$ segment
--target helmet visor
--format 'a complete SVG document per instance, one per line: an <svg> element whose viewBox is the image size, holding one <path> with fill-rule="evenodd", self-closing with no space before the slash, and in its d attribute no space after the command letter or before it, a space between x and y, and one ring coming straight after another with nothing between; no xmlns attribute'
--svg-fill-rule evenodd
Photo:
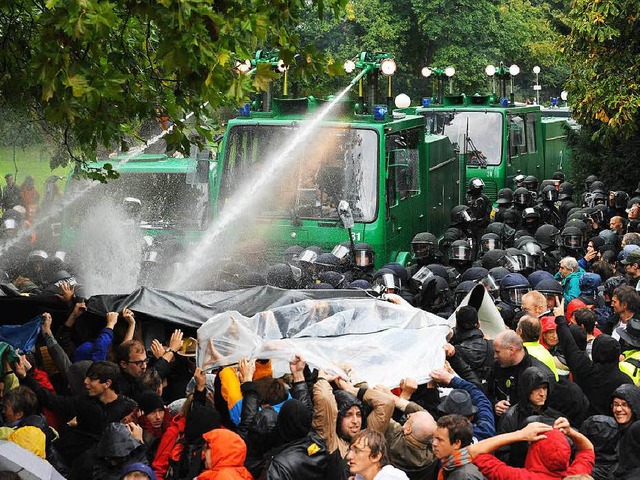
<svg viewBox="0 0 640 480"><path fill-rule="evenodd" d="M521 194L515 194L514 197L514 203L521 205L527 205L529 202L530 195L523 193L519 193Z"/></svg>
<svg viewBox="0 0 640 480"><path fill-rule="evenodd" d="M513 273L517 273L525 269L525 262L522 256L518 255L506 255L503 260L503 266Z"/></svg>
<svg viewBox="0 0 640 480"><path fill-rule="evenodd" d="M386 273L381 275L374 279L373 284L375 286L383 286L387 289L400 289L401 287L399 278L394 275L390 273L386 274Z"/></svg>
<svg viewBox="0 0 640 480"><path fill-rule="evenodd" d="M530 255L535 256L540 256L542 252L541 247L538 245L534 243L527 243L521 247L522 250Z"/></svg>
<svg viewBox="0 0 640 480"><path fill-rule="evenodd" d="M474 220L473 216L471 215L469 211L465 210L463 210L458 213L458 217L459 221L464 222L470 222Z"/></svg>
<svg viewBox="0 0 640 480"><path fill-rule="evenodd" d="M312 250L304 250L300 255L298 259L300 263L301 262L312 264L316 261L318 257L317 253Z"/></svg>
<svg viewBox="0 0 640 480"><path fill-rule="evenodd" d="M418 242L416 243L412 243L412 249L414 253L415 258L425 258L431 256L435 253L436 246L430 243L422 242Z"/></svg>
<svg viewBox="0 0 640 480"><path fill-rule="evenodd" d="M562 245L568 248L576 249L583 247L583 239L582 235L562 235Z"/></svg>
<svg viewBox="0 0 640 480"><path fill-rule="evenodd" d="M557 190L553 189L550 189L543 192L543 196L544 200L553 202L557 200L558 198L558 194Z"/></svg>
<svg viewBox="0 0 640 480"><path fill-rule="evenodd" d="M481 242L481 249L483 253L485 253L492 250L499 249L502 247L500 240L492 238L487 238L489 239L482 239Z"/></svg>
<svg viewBox="0 0 640 480"><path fill-rule="evenodd" d="M454 246L449 249L449 256L448 254L450 260L460 260L465 261L470 260L471 256L471 251L469 247L461 245L462 246Z"/></svg>
<svg viewBox="0 0 640 480"><path fill-rule="evenodd" d="M371 251L359 250L355 252L355 262L358 267L367 267L373 264L373 252Z"/></svg>
<svg viewBox="0 0 640 480"><path fill-rule="evenodd" d="M337 244L333 249L331 253L339 259L343 260L341 259L347 258L350 252L349 248L344 245Z"/></svg>
<svg viewBox="0 0 640 480"><path fill-rule="evenodd" d="M493 292L498 290L499 286L494 277L490 274L488 274L488 275L482 278L479 282L479 284L483 285L488 292Z"/></svg>
<svg viewBox="0 0 640 480"><path fill-rule="evenodd" d="M422 290L427 283L428 283L430 279L434 278L434 274L425 265L415 273L411 279L412 283L419 289Z"/></svg>
<svg viewBox="0 0 640 480"><path fill-rule="evenodd" d="M522 297L531 290L529 287L518 287L511 289L507 289L505 292L506 298L505 300L509 303L513 305L521 306L522 302Z"/></svg>

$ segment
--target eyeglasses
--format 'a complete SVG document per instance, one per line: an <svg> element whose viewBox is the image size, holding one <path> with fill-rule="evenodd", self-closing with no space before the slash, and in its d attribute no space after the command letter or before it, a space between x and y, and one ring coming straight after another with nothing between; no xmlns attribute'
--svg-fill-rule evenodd
<svg viewBox="0 0 640 480"><path fill-rule="evenodd" d="M136 361L127 361L127 363L135 365L139 367L140 367L144 364L146 364L148 363L150 359L149 358L145 358L147 359Z"/></svg>
<svg viewBox="0 0 640 480"><path fill-rule="evenodd" d="M612 405L612 407L613 409L618 408L623 408L628 409L629 407L629 405L625 402L620 402L622 403L617 402L613 402Z"/></svg>
<svg viewBox="0 0 640 480"><path fill-rule="evenodd" d="M353 445L349 447L348 451L352 452L357 455L358 454L362 453L366 453L368 450L370 453L371 449L369 448L359 448Z"/></svg>

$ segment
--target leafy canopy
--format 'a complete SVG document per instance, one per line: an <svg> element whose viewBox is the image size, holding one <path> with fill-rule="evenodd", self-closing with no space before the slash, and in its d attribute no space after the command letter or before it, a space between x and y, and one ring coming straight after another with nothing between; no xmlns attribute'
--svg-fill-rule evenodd
<svg viewBox="0 0 640 480"><path fill-rule="evenodd" d="M0 3L0 103L23 106L34 117L58 126L70 156L92 155L100 145L113 146L135 132L135 126L147 119L167 115L177 126L166 139L171 146L189 146L182 119L190 112L194 112L195 125L206 138L208 130L200 127L209 109L240 101L256 88L263 88L269 72L259 69L254 76L241 76L233 69L236 59L252 58L256 49L266 45L280 50L280 55L286 63L291 63L298 49L299 37L295 27L304 11L312 9L324 17L326 9L337 15L345 6L346 0L15 0ZM315 52L313 58L302 49L297 71L303 76L325 68L322 57Z"/></svg>

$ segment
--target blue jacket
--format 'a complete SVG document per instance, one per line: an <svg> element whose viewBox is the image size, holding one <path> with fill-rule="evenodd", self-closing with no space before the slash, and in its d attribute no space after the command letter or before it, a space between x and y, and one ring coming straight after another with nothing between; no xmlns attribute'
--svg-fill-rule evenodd
<svg viewBox="0 0 640 480"><path fill-rule="evenodd" d="M478 410L472 423L474 436L479 441L496 435L494 414L493 413L493 408L491 403L481 389L472 383L465 380L459 377L454 377L448 386L455 389L461 389L467 391L470 395L473 403Z"/></svg>
<svg viewBox="0 0 640 480"><path fill-rule="evenodd" d="M78 347L74 353L72 361L77 362L83 360L90 360L94 362L108 359L107 358L107 354L111 346L113 339L113 330L105 327L94 341L85 342Z"/></svg>
<svg viewBox="0 0 640 480"><path fill-rule="evenodd" d="M581 277L583 276L585 272L583 268L579 267L577 271L570 274L564 278L561 277L559 272L554 275L554 278L562 284L565 303L565 306L572 300L579 297L581 293L579 282Z"/></svg>

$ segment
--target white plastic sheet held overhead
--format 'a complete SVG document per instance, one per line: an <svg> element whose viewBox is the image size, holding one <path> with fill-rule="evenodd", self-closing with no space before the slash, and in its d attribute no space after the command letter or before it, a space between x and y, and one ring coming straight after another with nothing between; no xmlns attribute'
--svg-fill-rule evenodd
<svg viewBox="0 0 640 480"><path fill-rule="evenodd" d="M492 298L482 285L476 285L466 296L457 307L469 305L475 308L478 312L478 316L481 329L487 339L493 339L497 334L506 329L504 321L494 303ZM456 311L448 318L448 324L453 328L456 324Z"/></svg>
<svg viewBox="0 0 640 480"><path fill-rule="evenodd" d="M429 372L444 365L445 357L443 347L450 329L446 320L410 306L400 306L376 299L328 299L324 300L307 300L261 312L251 317L246 317L235 311L224 312L214 316L198 329L198 364L207 367L234 364L244 357L273 359L276 375L288 372L288 360L297 354L303 356L311 368L325 369L337 373L343 373L343 365L348 364L360 380L366 380L370 385L381 384L391 387L397 386L402 378L411 377L421 382L429 381ZM210 340L222 357L212 364L209 346Z"/></svg>

